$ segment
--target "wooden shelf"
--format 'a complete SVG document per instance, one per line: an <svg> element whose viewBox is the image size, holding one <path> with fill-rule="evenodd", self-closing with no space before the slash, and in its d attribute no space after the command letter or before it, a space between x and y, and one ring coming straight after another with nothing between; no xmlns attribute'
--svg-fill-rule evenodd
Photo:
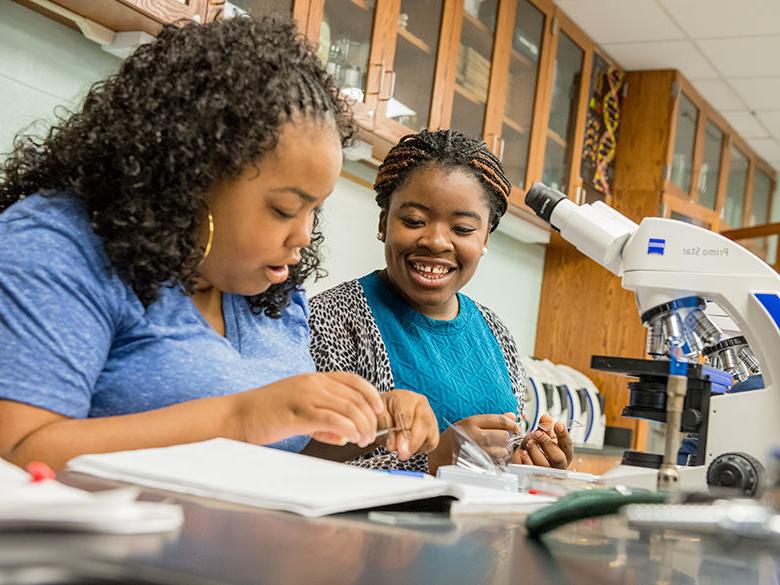
<svg viewBox="0 0 780 585"><path fill-rule="evenodd" d="M415 35L411 32L404 28L399 28L398 32L398 36L417 48L427 54L431 54L432 50L430 46L424 41L419 37Z"/></svg>
<svg viewBox="0 0 780 585"><path fill-rule="evenodd" d="M371 10L366 0L350 0L351 3L361 9L367 12Z"/></svg>
<svg viewBox="0 0 780 585"><path fill-rule="evenodd" d="M464 23L466 23L475 29L476 31L488 36L492 37L493 34L485 23L484 23L478 18L469 13L468 11L464 10L463 13L463 17Z"/></svg>
<svg viewBox="0 0 780 585"><path fill-rule="evenodd" d="M560 146L565 149L568 145L567 141L556 132L548 127L546 133L548 138L549 138L554 142Z"/></svg>
<svg viewBox="0 0 780 585"><path fill-rule="evenodd" d="M494 34L487 25L464 10L463 15L463 24L460 45L468 46L476 50L489 60L492 58L494 38Z"/></svg>
<svg viewBox="0 0 780 585"><path fill-rule="evenodd" d="M507 126L521 134L526 134L528 130L520 124L509 117L505 115L503 118L503 123L507 125Z"/></svg>
<svg viewBox="0 0 780 585"><path fill-rule="evenodd" d="M454 84L455 92L468 100L476 105L485 105L485 100L458 84L456 83Z"/></svg>
<svg viewBox="0 0 780 585"><path fill-rule="evenodd" d="M515 49L511 49L511 57L515 60L522 64L522 66L528 69L535 70L536 64L527 57Z"/></svg>

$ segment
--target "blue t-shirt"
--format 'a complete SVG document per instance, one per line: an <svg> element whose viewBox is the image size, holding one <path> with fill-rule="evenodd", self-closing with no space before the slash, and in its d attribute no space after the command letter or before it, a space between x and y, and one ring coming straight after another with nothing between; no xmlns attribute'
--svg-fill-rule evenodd
<svg viewBox="0 0 780 585"><path fill-rule="evenodd" d="M437 417L440 432L446 429L446 425L477 414L500 414L518 411L518 403L513 391L510 377L499 343L475 303L465 295L458 293L459 312L453 320L434 320L416 311L405 302L392 287L384 282L377 271L363 277L359 280L387 351L395 387L415 391L425 395Z"/></svg>
<svg viewBox="0 0 780 585"><path fill-rule="evenodd" d="M296 291L279 320L252 313L245 297L231 294L221 295L226 336L221 336L205 320L188 295L178 287L163 288L157 301L145 308L127 283L106 267L110 266L101 238L92 230L82 201L65 195L47 196L33 195L15 203L0 216L0 398L21 402L75 418L110 416L141 412L204 397L226 395L256 388L289 376L315 370L309 351L308 306L303 291ZM308 437L293 437L273 446L300 452L308 441Z"/></svg>

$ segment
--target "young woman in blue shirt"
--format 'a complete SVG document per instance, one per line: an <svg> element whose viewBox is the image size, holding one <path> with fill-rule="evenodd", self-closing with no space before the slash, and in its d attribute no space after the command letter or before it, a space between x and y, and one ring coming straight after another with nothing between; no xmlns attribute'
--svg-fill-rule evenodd
<svg viewBox="0 0 780 585"><path fill-rule="evenodd" d="M319 270L317 210L331 192L342 165L342 148L355 130L348 106L312 51L289 22L240 18L229 21L167 29L124 62L117 74L91 88L81 111L59 122L43 140L18 139L0 177L0 456L22 465L38 459L58 468L78 454L164 446L221 436L296 451L304 450L311 437L330 444L371 444L378 429L405 425L403 440L389 434L401 458L435 447L438 437L428 403L412 393L396 392L392 405L365 380L352 373L317 374L309 353L308 308L301 284Z"/></svg>
<svg viewBox="0 0 780 585"><path fill-rule="evenodd" d="M439 465L451 463L453 435L448 423L460 424L494 458L530 464L566 467L572 459L572 441L564 426L545 415L542 429L533 429L519 449L511 449L510 438L519 431L516 419L522 415L525 379L512 336L496 314L459 291L473 276L492 232L507 209L511 186L498 159L480 142L453 130L425 131L405 137L391 149L378 171L375 184L376 200L380 208L378 239L384 243L386 268L316 295L311 301L312 354L320 371L348 370L360 374L384 392L400 386L426 395L436 415L442 440L435 451L402 461L381 446L358 456L353 463L369 467L396 467L434 472Z"/></svg>

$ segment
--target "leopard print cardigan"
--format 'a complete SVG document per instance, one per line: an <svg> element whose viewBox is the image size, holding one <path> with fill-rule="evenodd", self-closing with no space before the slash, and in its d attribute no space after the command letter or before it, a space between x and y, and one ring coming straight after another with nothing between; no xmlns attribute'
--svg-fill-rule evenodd
<svg viewBox="0 0 780 585"><path fill-rule="evenodd" d="M392 390L394 386L393 376L386 348L369 306L362 287L358 280L352 280L316 295L310 301L311 352L318 371L347 371L356 373L372 383L381 392ZM519 415L523 415L526 386L524 370L519 360L517 349L510 332L493 311L477 303L478 308L498 342L507 366L513 390L518 400ZM414 455L405 463L394 454L380 447L349 462L357 466L375 469L398 469L428 472L427 456L423 454Z"/></svg>

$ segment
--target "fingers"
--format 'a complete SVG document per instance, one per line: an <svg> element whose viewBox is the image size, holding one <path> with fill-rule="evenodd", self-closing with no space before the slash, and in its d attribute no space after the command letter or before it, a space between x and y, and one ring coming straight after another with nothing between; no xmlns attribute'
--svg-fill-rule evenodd
<svg viewBox="0 0 780 585"><path fill-rule="evenodd" d="M438 444L439 436L437 420L425 397L420 394L403 390L395 390L386 393L386 406L393 419L392 426L399 427L403 430L391 433L392 437L387 440L386 448L397 452L399 459L405 461L415 453L432 451Z"/></svg>
<svg viewBox="0 0 780 585"><path fill-rule="evenodd" d="M361 396L349 387L331 379L327 386L327 394L321 397L315 402L315 406L332 410L337 413L350 419L354 424L358 431L356 435L346 436L350 441L362 446L370 444L374 439L376 433L377 423L376 414Z"/></svg>
<svg viewBox="0 0 780 585"><path fill-rule="evenodd" d="M359 375L346 372L332 372L325 375L356 391L363 396L364 400L371 406L375 414L381 414L385 409L385 403L381 396L375 387Z"/></svg>
<svg viewBox="0 0 780 585"><path fill-rule="evenodd" d="M476 415L468 418L469 421L482 429L502 430L511 433L516 433L520 431L519 425L515 422L515 415L512 413L500 414Z"/></svg>
<svg viewBox="0 0 780 585"><path fill-rule="evenodd" d="M472 437L483 450L495 461L506 461L509 457L510 453L509 448L509 443L511 436L509 431L488 429L490 430L475 429L472 433Z"/></svg>
<svg viewBox="0 0 780 585"><path fill-rule="evenodd" d="M359 430L351 419L329 408L323 408L313 407L308 412L302 432L312 435L315 439L328 444L337 445L344 445L349 441L353 441L360 436Z"/></svg>
<svg viewBox="0 0 780 585"><path fill-rule="evenodd" d="M530 464L542 467L550 467L550 463L538 443L533 439L528 441L523 449L527 454L530 459Z"/></svg>
<svg viewBox="0 0 780 585"><path fill-rule="evenodd" d="M437 447L439 440L439 432L438 423L435 416L426 399L417 404L415 408L409 447L413 453L421 452L428 453Z"/></svg>
<svg viewBox="0 0 780 585"><path fill-rule="evenodd" d="M552 417L549 413L544 413L540 418L537 428L539 428L549 435L550 437L554 437L553 426L554 422Z"/></svg>
<svg viewBox="0 0 780 585"><path fill-rule="evenodd" d="M393 418L388 408L386 407L383 413L377 416L377 431L392 428L394 424ZM395 451L397 447L396 444L396 434L392 432L388 432L383 441L381 437L379 441L383 443L386 449L390 451ZM384 397L388 396L386 392L383 396Z"/></svg>
<svg viewBox="0 0 780 585"><path fill-rule="evenodd" d="M534 464L530 456L525 448L519 448L515 450L512 456L512 463L519 464L528 465L532 465Z"/></svg>
<svg viewBox="0 0 780 585"><path fill-rule="evenodd" d="M573 441L565 426L559 422L553 427L556 435L558 446L564 453L566 460L566 468L572 462L574 453Z"/></svg>
<svg viewBox="0 0 780 585"><path fill-rule="evenodd" d="M342 446L346 444L348 440L341 436L331 432L324 431L320 432L315 432L311 434L311 438L322 443L326 443L326 444Z"/></svg>
<svg viewBox="0 0 780 585"><path fill-rule="evenodd" d="M542 455L546 460L546 465L560 469L566 469L568 462L566 455L556 442L545 432L538 430L533 433L533 443L537 446L536 450L529 449L529 453L534 461L534 451L541 451Z"/></svg>

